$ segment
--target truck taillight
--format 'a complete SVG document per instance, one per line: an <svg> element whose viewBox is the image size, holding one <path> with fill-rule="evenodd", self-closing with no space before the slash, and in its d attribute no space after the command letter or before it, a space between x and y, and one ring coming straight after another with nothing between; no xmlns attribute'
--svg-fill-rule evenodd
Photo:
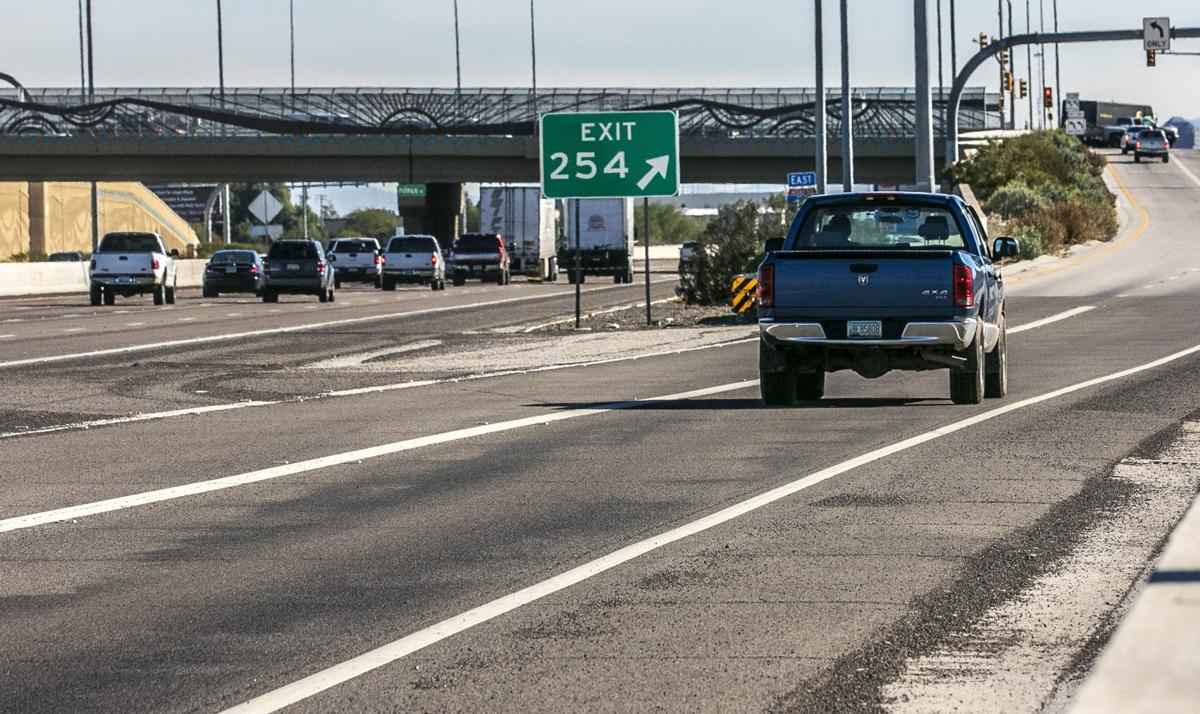
<svg viewBox="0 0 1200 714"><path fill-rule="evenodd" d="M156 259L152 259L152 264L151 262L152 270L156 271L160 268L160 264L158 260Z"/></svg>
<svg viewBox="0 0 1200 714"><path fill-rule="evenodd" d="M250 264L250 271L252 274L256 274L260 271L259 270L257 266L252 264L251 266Z"/></svg>
<svg viewBox="0 0 1200 714"><path fill-rule="evenodd" d="M436 266L438 262L438 258L436 254L432 254L434 255L431 255L431 265L432 265Z"/></svg>
<svg viewBox="0 0 1200 714"><path fill-rule="evenodd" d="M385 260L384 256L382 255L377 254L375 257L375 263L376 265L380 265L384 264Z"/></svg>
<svg viewBox="0 0 1200 714"><path fill-rule="evenodd" d="M318 261L316 265L316 271L319 273L323 273L325 269L325 265L324 261Z"/></svg>
<svg viewBox="0 0 1200 714"><path fill-rule="evenodd" d="M953 284L953 289L954 303L955 307L974 307L974 282L973 273L970 267L965 265L954 265Z"/></svg>
<svg viewBox="0 0 1200 714"><path fill-rule="evenodd" d="M1140 140L1135 142L1135 149L1140 149Z"/></svg>
<svg viewBox="0 0 1200 714"><path fill-rule="evenodd" d="M270 265L268 260L264 259L262 262L263 268L264 273L269 272L270 272Z"/></svg>
<svg viewBox="0 0 1200 714"><path fill-rule="evenodd" d="M774 297L774 267L771 263L760 267L758 274L757 293L759 307L768 308L773 307Z"/></svg>

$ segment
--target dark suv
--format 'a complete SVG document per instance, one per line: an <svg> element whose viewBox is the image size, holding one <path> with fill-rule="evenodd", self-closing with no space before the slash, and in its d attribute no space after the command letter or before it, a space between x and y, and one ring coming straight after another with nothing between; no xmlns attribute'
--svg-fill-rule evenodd
<svg viewBox="0 0 1200 714"><path fill-rule="evenodd" d="M491 280L502 286L510 283L510 269L508 253L501 235L492 233L471 233L462 235L455 241L452 251L453 273L453 285L462 286L468 278L478 278L485 281Z"/></svg>
<svg viewBox="0 0 1200 714"><path fill-rule="evenodd" d="M333 270L319 242L308 240L280 240L272 244L263 263L265 282L262 292L263 302L278 302L279 294L302 294L318 296L321 302L334 302Z"/></svg>

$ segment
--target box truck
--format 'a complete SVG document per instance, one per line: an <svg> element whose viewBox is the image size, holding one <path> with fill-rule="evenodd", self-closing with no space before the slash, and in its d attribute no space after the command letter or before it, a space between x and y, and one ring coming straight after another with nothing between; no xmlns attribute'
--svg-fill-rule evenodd
<svg viewBox="0 0 1200 714"><path fill-rule="evenodd" d="M615 283L631 283L633 279L634 219L633 199L625 198L605 199L575 199L566 201L565 236L558 252L560 264L568 273L570 282L575 282L576 217L578 216L581 274L578 278L582 283L588 275L612 275Z"/></svg>
<svg viewBox="0 0 1200 714"><path fill-rule="evenodd" d="M556 223L557 214L554 201L542 199L538 186L481 186L480 191L480 222L482 232L501 235L508 251L511 273L523 274L549 281L557 281L558 261L555 254L557 228Z"/></svg>

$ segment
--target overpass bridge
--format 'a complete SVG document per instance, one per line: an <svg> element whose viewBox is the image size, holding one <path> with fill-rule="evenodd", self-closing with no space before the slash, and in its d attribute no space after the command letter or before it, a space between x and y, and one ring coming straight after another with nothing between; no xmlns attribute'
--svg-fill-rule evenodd
<svg viewBox="0 0 1200 714"><path fill-rule="evenodd" d="M469 181L536 181L538 176L534 117L544 112L670 109L679 112L684 182L778 182L786 172L813 167L815 90L800 88L676 89L540 89L536 94L527 88L433 89L380 88L326 89L227 89L223 94L215 88L98 89L90 98L79 89L14 89L0 91L0 180L275 181L389 181L454 185ZM857 88L853 93L856 178L865 182L901 182L914 176L915 91L909 88ZM997 96L978 88L965 91L958 123L963 130L994 128ZM843 121L838 92L828 94L830 171L837 175ZM940 136L947 92L934 98L935 134Z"/></svg>

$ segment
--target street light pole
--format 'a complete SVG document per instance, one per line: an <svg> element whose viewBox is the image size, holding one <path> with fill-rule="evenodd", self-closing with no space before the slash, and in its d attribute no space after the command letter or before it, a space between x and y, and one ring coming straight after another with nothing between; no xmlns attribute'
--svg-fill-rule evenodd
<svg viewBox="0 0 1200 714"><path fill-rule="evenodd" d="M853 111L850 80L848 32L848 13L847 0L841 0L840 4L841 78L842 146L842 174L843 190L848 193L853 190L854 177L853 168Z"/></svg>
<svg viewBox="0 0 1200 714"><path fill-rule="evenodd" d="M539 129L537 85L536 42L535 5L535 0L530 0L530 25L531 47L531 61L532 83L533 133L536 135Z"/></svg>
<svg viewBox="0 0 1200 714"><path fill-rule="evenodd" d="M825 80L823 62L824 57L823 44L823 0L815 0L815 30L814 34L815 56L815 83L816 89L814 127L815 137L816 189L819 194L826 194L828 181L827 168L827 132L826 123L827 117Z"/></svg>
<svg viewBox="0 0 1200 714"><path fill-rule="evenodd" d="M1062 107L1061 82L1059 48L1059 42L1054 42L1055 76L1055 96L1058 102L1057 106ZM1058 24L1058 0L1053 0L1053 30L1056 35L1059 31ZM1060 117L1060 121L1065 122L1065 118Z"/></svg>
<svg viewBox="0 0 1200 714"><path fill-rule="evenodd" d="M294 0L289 0L289 19L290 41L290 81L291 91L294 102L295 90L295 41L294 8Z"/></svg>
<svg viewBox="0 0 1200 714"><path fill-rule="evenodd" d="M87 88L88 104L94 103L95 82L94 77L94 57L92 7L92 0L86 0L87 76ZM98 182L92 181L90 187L90 203L92 242L92 252L98 251L100 232L99 227Z"/></svg>
<svg viewBox="0 0 1200 714"><path fill-rule="evenodd" d="M453 0L454 27L455 47L456 88L457 92L461 94L462 84L460 53L459 15L458 10L458 0Z"/></svg>
<svg viewBox="0 0 1200 714"><path fill-rule="evenodd" d="M1033 117L1034 88L1032 84L1032 52L1031 45L1026 44L1027 64L1027 78L1028 120L1027 129L1033 130L1034 126ZM1031 15L1030 4L1031 0L1026 0L1026 34L1031 34Z"/></svg>
<svg viewBox="0 0 1200 714"><path fill-rule="evenodd" d="M78 0L79 39L80 49L81 94L86 96L87 86L87 77L85 64L86 62L86 55L84 33L84 17L83 0Z"/></svg>
<svg viewBox="0 0 1200 714"><path fill-rule="evenodd" d="M928 44L928 13L927 0L914 0L915 58L915 98L916 180L917 191L935 191L933 170L932 112Z"/></svg>
<svg viewBox="0 0 1200 714"><path fill-rule="evenodd" d="M222 108L224 108L225 100L224 67L223 62L223 34L222 11L222 4L221 0L216 0L217 18L218 63L219 81L219 95Z"/></svg>

